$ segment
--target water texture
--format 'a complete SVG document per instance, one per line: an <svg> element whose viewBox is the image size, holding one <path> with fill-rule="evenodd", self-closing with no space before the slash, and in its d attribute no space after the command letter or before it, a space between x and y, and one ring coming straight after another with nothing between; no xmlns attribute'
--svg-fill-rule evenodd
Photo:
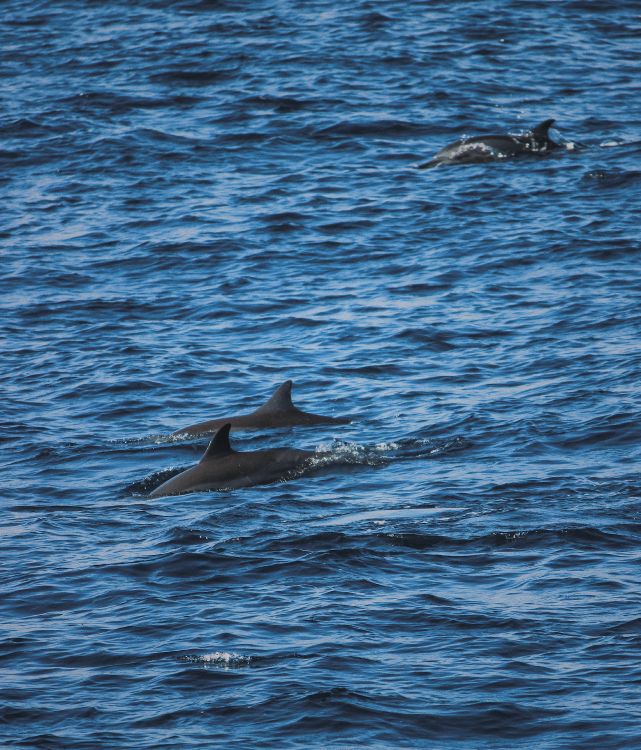
<svg viewBox="0 0 641 750"><path fill-rule="evenodd" d="M6 0L0 30L0 240L3 511L0 523L0 747L41 749L310 748L604 749L641 747L640 394L641 12L637 2L287 2ZM167 439L179 427L225 414L251 411L291 377L296 404L307 411L354 417L351 424L232 435L239 451L280 445L334 453L340 464L284 483L150 500L148 490L201 457L207 439ZM561 147L548 156L417 171L441 147L466 135L522 131L552 116Z"/></svg>

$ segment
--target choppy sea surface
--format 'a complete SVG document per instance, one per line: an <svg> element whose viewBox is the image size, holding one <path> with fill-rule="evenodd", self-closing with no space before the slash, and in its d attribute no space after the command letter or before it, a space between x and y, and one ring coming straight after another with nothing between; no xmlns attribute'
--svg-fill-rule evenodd
<svg viewBox="0 0 641 750"><path fill-rule="evenodd" d="M0 248L2 515L0 519L0 744L2 748L142 750L184 748L600 748L641 748L641 603L640 430L641 8L637 2L327 2L5 0L0 31ZM301 409L354 419L349 425L232 434L237 450L287 446L334 453L341 465L275 484L151 500L147 492L172 473L200 460L207 438L169 439L166 435L190 423L254 409L289 377ZM463 135L523 131L552 116L559 148L548 156L419 171L417 165Z"/></svg>

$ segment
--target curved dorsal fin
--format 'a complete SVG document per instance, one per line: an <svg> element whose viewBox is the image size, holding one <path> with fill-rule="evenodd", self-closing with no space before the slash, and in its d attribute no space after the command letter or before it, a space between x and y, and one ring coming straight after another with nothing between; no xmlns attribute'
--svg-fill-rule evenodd
<svg viewBox="0 0 641 750"><path fill-rule="evenodd" d="M549 119L542 122L533 128L531 132L535 139L544 141L548 140L548 131L555 121L554 119Z"/></svg>
<svg viewBox="0 0 641 750"><path fill-rule="evenodd" d="M215 434L208 446L201 460L208 459L218 455L221 455L233 452L231 446L230 447L229 435L231 424L227 423L220 428Z"/></svg>
<svg viewBox="0 0 641 750"><path fill-rule="evenodd" d="M291 411L295 409L291 399L291 393L293 384L292 380L288 380L278 387L274 394L269 398L267 402L257 409L255 413L261 414L274 412Z"/></svg>

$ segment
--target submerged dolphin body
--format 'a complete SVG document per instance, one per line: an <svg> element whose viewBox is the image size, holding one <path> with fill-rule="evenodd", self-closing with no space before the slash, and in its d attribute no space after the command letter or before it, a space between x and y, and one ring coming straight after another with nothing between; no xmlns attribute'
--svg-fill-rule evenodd
<svg viewBox="0 0 641 750"><path fill-rule="evenodd" d="M457 141L445 147L436 154L433 159L418 166L420 170L434 167L444 164L455 164L480 163L508 158L526 154L545 154L561 145L549 139L548 130L556 120L548 119L522 135L494 135L478 136Z"/></svg>
<svg viewBox="0 0 641 750"><path fill-rule="evenodd" d="M244 452L236 452L230 447L229 436L231 424L227 423L217 431L199 463L169 479L151 492L150 497L154 498L188 493L197 491L231 489L275 482L298 474L311 467L311 458L317 454L311 451L285 448L276 448Z"/></svg>
<svg viewBox="0 0 641 750"><path fill-rule="evenodd" d="M246 429L257 429L273 427L286 427L298 425L333 424L344 424L349 423L350 419L342 417L335 418L304 412L293 405L291 397L292 381L288 380L279 387L269 400L253 412L247 414L215 419L191 425L173 432L171 436L186 435L196 435L213 433L225 424L230 424L233 428Z"/></svg>

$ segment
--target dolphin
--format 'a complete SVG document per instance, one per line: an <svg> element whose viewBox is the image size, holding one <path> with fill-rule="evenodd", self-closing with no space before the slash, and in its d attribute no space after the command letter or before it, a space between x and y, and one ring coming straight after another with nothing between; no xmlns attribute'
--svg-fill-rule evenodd
<svg viewBox="0 0 641 750"><path fill-rule="evenodd" d="M274 427L288 427L298 425L337 424L348 424L351 420L345 417L329 417L305 412L299 409L292 403L291 394L293 383L290 379L279 386L273 395L260 407L251 413L215 419L191 425L173 432L170 436L211 434L227 423L235 428L246 429L258 429Z"/></svg>
<svg viewBox="0 0 641 750"><path fill-rule="evenodd" d="M199 463L174 476L152 491L149 496L153 498L183 494L197 491L231 489L275 482L301 474L312 465L312 459L316 454L312 451L284 448L276 448L242 452L235 451L230 447L229 434L232 425L228 422L216 432Z"/></svg>
<svg viewBox="0 0 641 750"><path fill-rule="evenodd" d="M419 170L435 167L441 164L455 164L480 163L508 158L526 154L545 154L561 145L549 139L548 130L556 120L548 119L539 124L531 130L522 135L488 135L462 139L443 148L429 161L418 165Z"/></svg>

